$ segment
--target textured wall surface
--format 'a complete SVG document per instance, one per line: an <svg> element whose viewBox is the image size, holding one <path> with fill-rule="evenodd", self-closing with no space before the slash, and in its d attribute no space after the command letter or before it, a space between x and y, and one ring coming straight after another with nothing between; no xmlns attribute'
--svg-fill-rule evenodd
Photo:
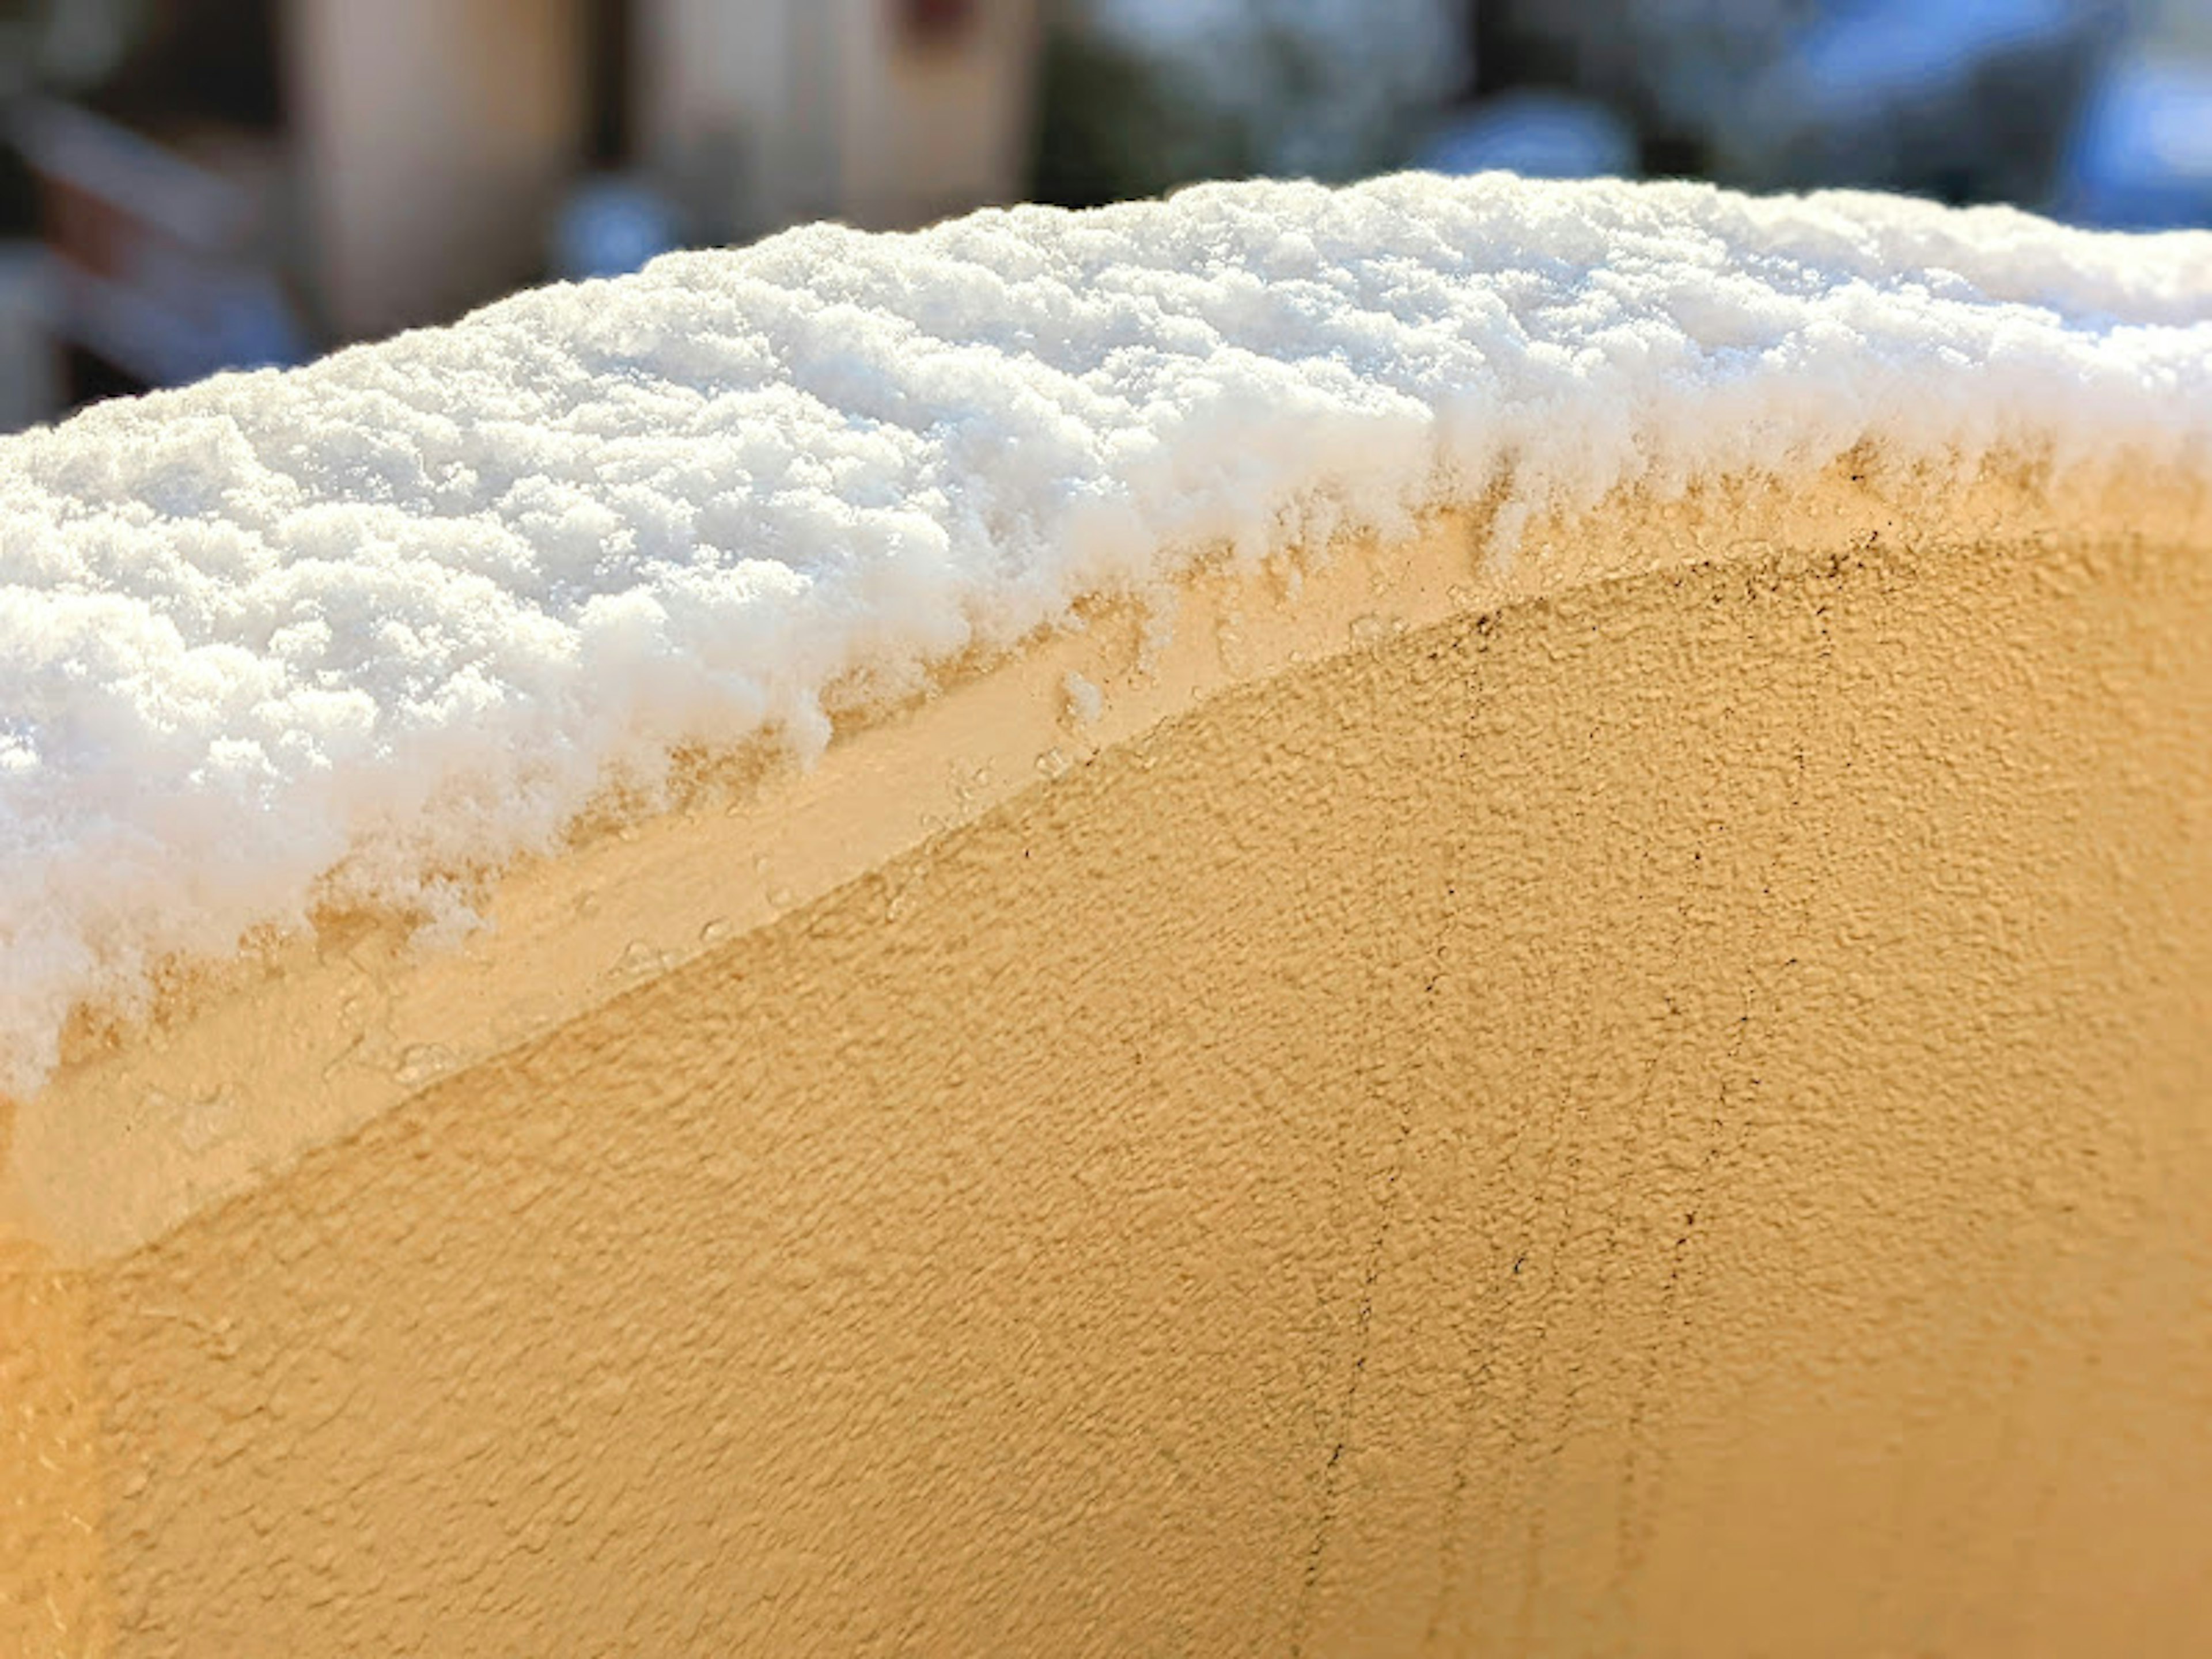
<svg viewBox="0 0 2212 1659"><path fill-rule="evenodd" d="M5 1580L27 1651L112 1644L118 1652L2059 1653L2179 1651L2212 1615L2212 561L2158 544L1893 547L1839 558L1779 553L1598 585L1407 633L1224 695L493 1062L471 1068L131 1253L64 1275L0 1264L0 1338L72 1352L70 1374L0 1370L1 1398L55 1491L97 1477L82 1553L22 1557L76 1597L67 1637ZM52 1543L58 1498L27 1523Z"/></svg>

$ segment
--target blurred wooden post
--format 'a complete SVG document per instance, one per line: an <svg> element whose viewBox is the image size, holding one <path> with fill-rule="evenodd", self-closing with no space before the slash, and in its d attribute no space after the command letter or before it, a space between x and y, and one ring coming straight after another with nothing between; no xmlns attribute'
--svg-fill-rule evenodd
<svg viewBox="0 0 2212 1659"><path fill-rule="evenodd" d="M917 6L907 0L641 0L637 8L639 152L685 194L711 240L826 216L876 228L901 228L1025 194L1041 21L1037 0L969 0L957 6Z"/></svg>
<svg viewBox="0 0 2212 1659"><path fill-rule="evenodd" d="M570 0L298 0L291 17L289 65L313 245L314 285L327 328L341 340L370 337L452 317L538 276L549 216L580 156L586 113L582 9Z"/></svg>

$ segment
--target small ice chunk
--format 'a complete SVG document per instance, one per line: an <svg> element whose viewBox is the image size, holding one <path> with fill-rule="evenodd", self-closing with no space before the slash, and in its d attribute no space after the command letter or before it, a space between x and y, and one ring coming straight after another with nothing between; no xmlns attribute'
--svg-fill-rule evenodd
<svg viewBox="0 0 2212 1659"><path fill-rule="evenodd" d="M1081 674L1071 672L1065 676L1063 683L1064 699L1067 714L1078 725L1089 725L1097 721L1103 714L1104 707L1103 693L1097 684Z"/></svg>

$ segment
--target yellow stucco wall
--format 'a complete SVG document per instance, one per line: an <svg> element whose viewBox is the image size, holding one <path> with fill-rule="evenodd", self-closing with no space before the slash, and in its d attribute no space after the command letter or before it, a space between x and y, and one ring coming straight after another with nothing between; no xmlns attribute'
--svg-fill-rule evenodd
<svg viewBox="0 0 2212 1659"><path fill-rule="evenodd" d="M1880 505L1808 496L1790 536L1598 525L1579 586L1506 573L1432 608L1285 597L1281 615L1337 616L1335 635L1040 767L587 1008L284 1150L278 1105L250 1103L245 1161L169 1206L129 1199L131 1091L112 1081L70 1096L73 1163L50 1103L18 1104L0 1275L0 1471L9 1476L0 1635L29 1652L1757 1653L2185 1651L2212 1609L2212 558L2148 513L2094 530L1947 510L1910 534ZM965 707L956 696L884 738L872 778ZM101 1232L101 1182L143 1225ZM126 1035L111 1072L157 1066Z"/></svg>

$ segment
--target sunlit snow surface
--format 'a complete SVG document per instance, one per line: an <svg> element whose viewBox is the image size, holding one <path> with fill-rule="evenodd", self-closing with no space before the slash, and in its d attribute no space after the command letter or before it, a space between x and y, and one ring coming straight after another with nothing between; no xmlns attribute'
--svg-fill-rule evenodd
<svg viewBox="0 0 2212 1659"><path fill-rule="evenodd" d="M2212 234L2100 238L1996 210L1965 214L1864 196L1756 202L1692 185L1547 185L1401 177L1351 189L1229 185L1094 213L988 212L911 237L805 228L743 252L673 255L633 278L527 293L465 319L285 374L252 374L93 410L58 428L0 441L0 1088L34 1087L73 1003L135 996L164 956L228 952L255 925L297 926L319 901L390 902L450 915L457 902L438 878L546 846L611 777L651 787L672 749L781 732L805 753L825 740L824 690L864 698L912 690L930 662L1062 621L1080 596L1151 588L1224 544L1248 560L1343 522L1389 529L1414 511L1504 490L1520 506L1583 504L1632 481L1668 491L1705 474L1820 466L1865 440L1938 465L2015 449L2068 462L2136 458L2212 471Z"/></svg>

